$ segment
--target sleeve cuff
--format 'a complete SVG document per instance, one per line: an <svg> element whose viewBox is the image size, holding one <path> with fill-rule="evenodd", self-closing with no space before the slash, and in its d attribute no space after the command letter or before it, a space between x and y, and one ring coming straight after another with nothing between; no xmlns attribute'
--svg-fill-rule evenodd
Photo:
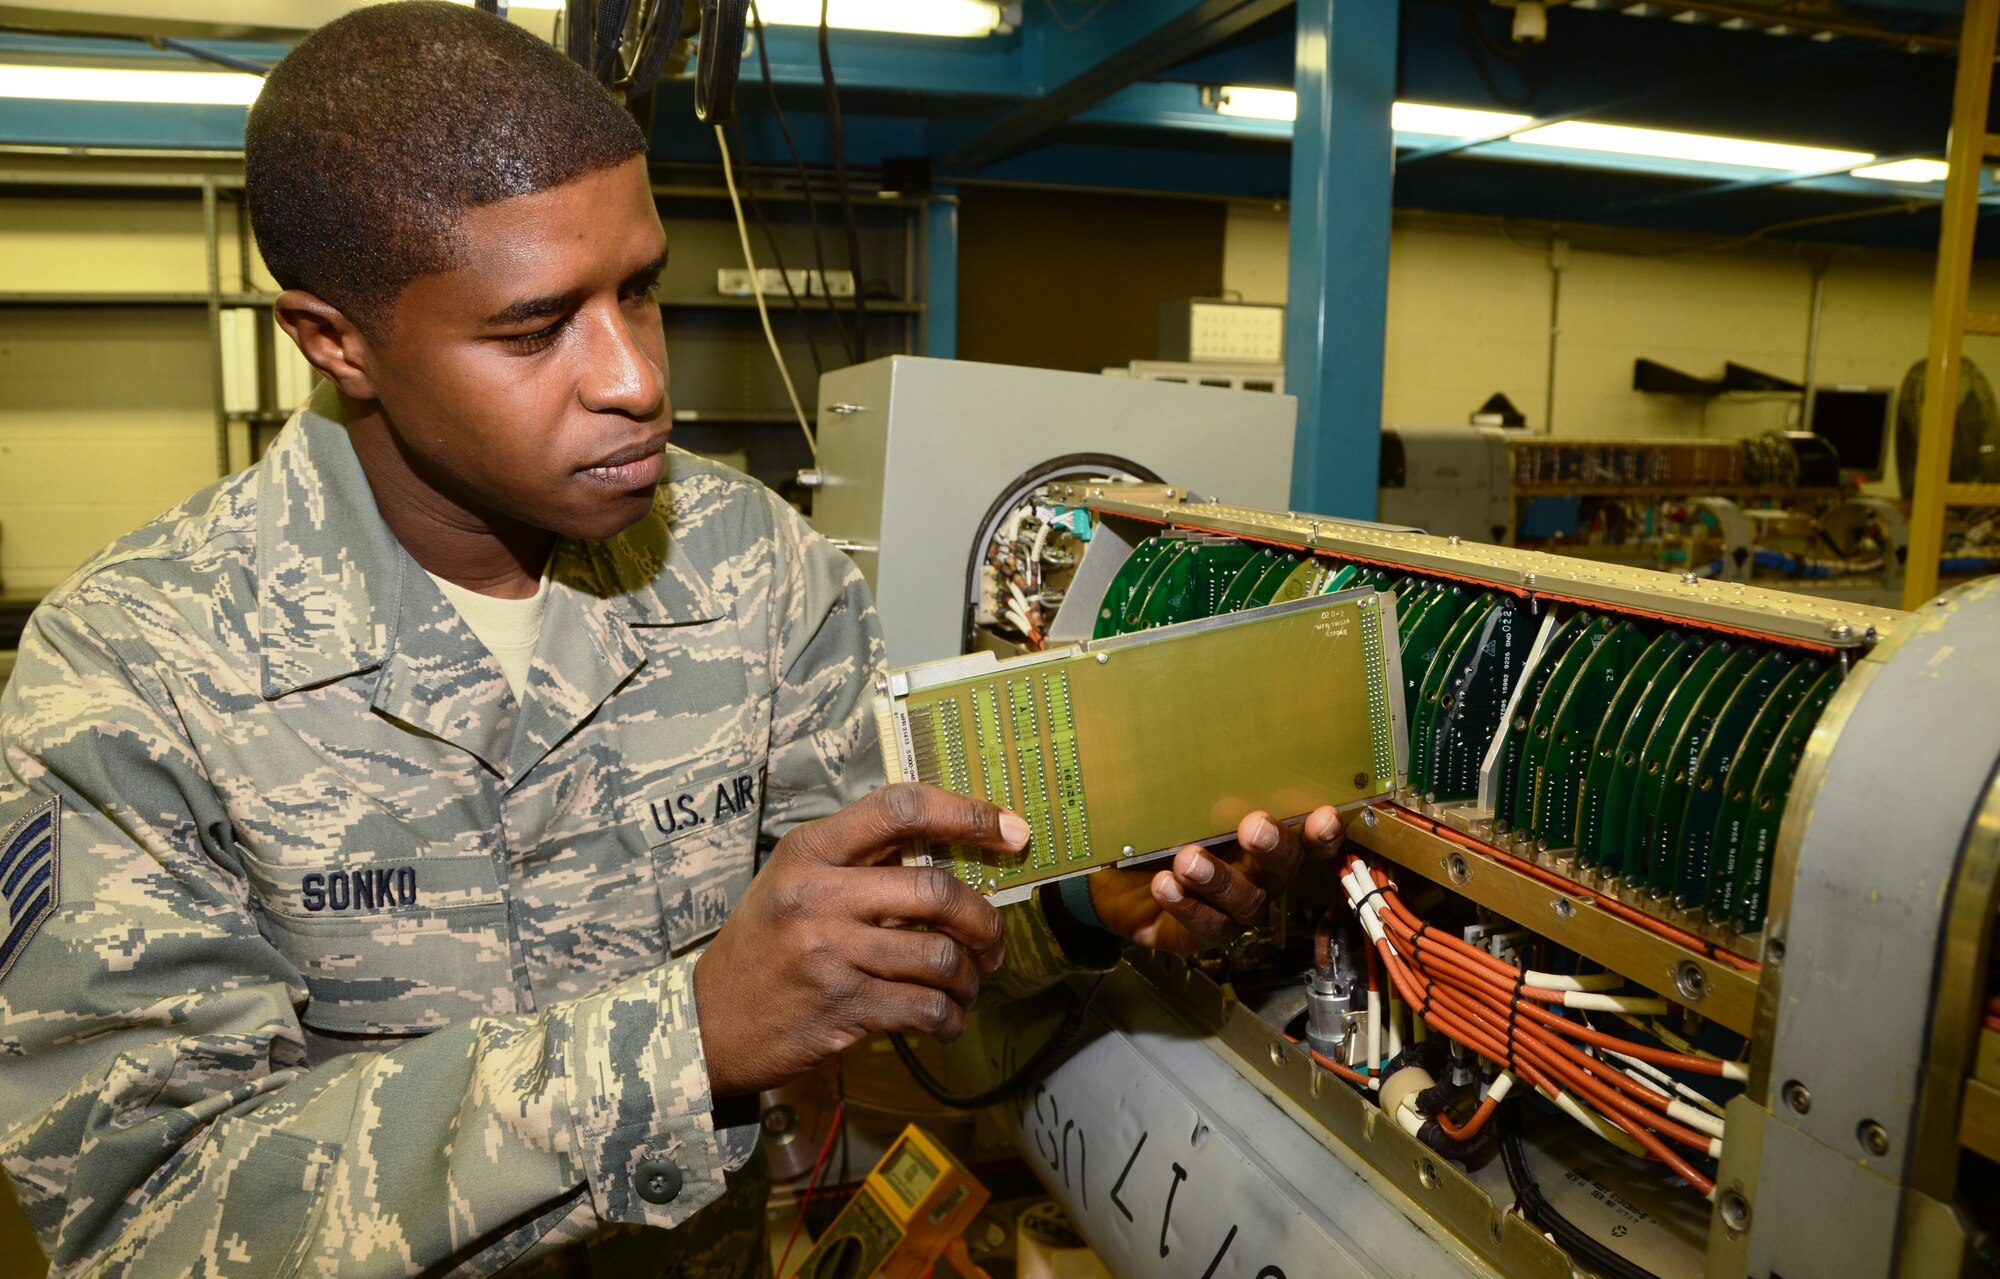
<svg viewBox="0 0 2000 1279"><path fill-rule="evenodd" d="M1085 968L1102 969L1115 965L1122 951L1123 941L1105 927L1095 909L1086 875L1077 875L1038 891L1043 914L1060 949L1073 963Z"/></svg>
<svg viewBox="0 0 2000 1279"><path fill-rule="evenodd" d="M604 1221L672 1228L724 1194L724 1162L711 1117L712 1103L692 989L693 967L698 955L689 955L632 977L599 994L576 1002L566 1013L569 1034L562 1061L569 1084L569 1115L577 1154L597 1215Z"/></svg>
<svg viewBox="0 0 2000 1279"><path fill-rule="evenodd" d="M1000 909L1006 952L1002 966L987 978L983 989L994 998L1011 999L1028 997L1075 973L1106 970L1115 966L1122 954L1123 942L1108 931L1078 923L1062 904L1054 885L1038 889L1033 897Z"/></svg>

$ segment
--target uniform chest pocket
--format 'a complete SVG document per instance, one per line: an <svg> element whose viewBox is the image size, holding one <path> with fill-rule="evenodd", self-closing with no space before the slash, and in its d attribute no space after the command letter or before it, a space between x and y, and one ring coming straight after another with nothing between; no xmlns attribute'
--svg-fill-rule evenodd
<svg viewBox="0 0 2000 1279"><path fill-rule="evenodd" d="M724 760L707 759L680 770L644 798L637 819L653 859L669 946L677 954L715 934L747 890L753 873L764 780L764 761L735 757Z"/></svg>
<svg viewBox="0 0 2000 1279"><path fill-rule="evenodd" d="M374 861L324 868L250 865L264 934L302 975L310 998L299 1020L317 1030L346 1034L393 1035L423 1033L471 1017L517 1011L507 905L492 858L479 854Z"/></svg>

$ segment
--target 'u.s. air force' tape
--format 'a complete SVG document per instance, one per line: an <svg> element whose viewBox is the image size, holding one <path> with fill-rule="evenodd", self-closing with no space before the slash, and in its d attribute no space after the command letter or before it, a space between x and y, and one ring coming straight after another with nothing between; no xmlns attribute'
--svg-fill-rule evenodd
<svg viewBox="0 0 2000 1279"><path fill-rule="evenodd" d="M27 811L0 839L0 980L3 980L37 930L55 910L59 899L60 797L52 797Z"/></svg>

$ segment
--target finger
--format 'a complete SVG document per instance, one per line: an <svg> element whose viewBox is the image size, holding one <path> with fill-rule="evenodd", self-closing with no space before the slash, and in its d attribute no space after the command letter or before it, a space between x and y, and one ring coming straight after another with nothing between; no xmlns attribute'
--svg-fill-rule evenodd
<svg viewBox="0 0 2000 1279"><path fill-rule="evenodd" d="M1344 843L1344 826L1340 813L1333 806L1323 806L1307 816L1301 827L1304 857L1308 860L1324 860L1332 857L1340 851Z"/></svg>
<svg viewBox="0 0 2000 1279"><path fill-rule="evenodd" d="M780 848L830 865L871 865L898 858L906 845L918 839L971 846L1001 853L1018 853L1028 845L1029 827L1021 817L986 801L958 795L925 783L897 783L882 787L831 815L789 832Z"/></svg>
<svg viewBox="0 0 2000 1279"><path fill-rule="evenodd" d="M966 947L982 971L994 971L1005 954L999 912L978 893L941 867L870 867L865 874L843 874L838 890L855 915L868 923L887 928L928 928Z"/></svg>
<svg viewBox="0 0 2000 1279"><path fill-rule="evenodd" d="M1174 949L1197 950L1222 944L1241 930L1240 926L1213 905L1186 892L1178 876L1172 870L1162 870L1154 876L1150 885L1151 895L1163 913L1179 923L1188 935L1188 945ZM1157 932L1152 944L1158 945Z"/></svg>
<svg viewBox="0 0 2000 1279"><path fill-rule="evenodd" d="M897 983L866 976L856 984L848 998L847 1019L875 1033L892 1032L928 1035L950 1043L964 1034L966 1009L949 995L933 987Z"/></svg>
<svg viewBox="0 0 2000 1279"><path fill-rule="evenodd" d="M1245 817L1237 829L1238 846L1244 851L1239 867L1268 892L1280 890L1294 878L1303 855L1298 824L1282 825L1260 810Z"/></svg>
<svg viewBox="0 0 2000 1279"><path fill-rule="evenodd" d="M1187 846L1174 857L1169 873L1185 896L1213 907L1238 926L1248 926L1260 922L1269 904L1269 893L1245 867L1230 865L1198 846ZM1292 862L1296 865L1297 855L1294 847Z"/></svg>
<svg viewBox="0 0 2000 1279"><path fill-rule="evenodd" d="M897 984L928 986L944 992L961 1006L969 1006L980 991L980 975L974 963L962 947L942 933L919 933L879 928L869 929L857 960L859 968L875 977Z"/></svg>

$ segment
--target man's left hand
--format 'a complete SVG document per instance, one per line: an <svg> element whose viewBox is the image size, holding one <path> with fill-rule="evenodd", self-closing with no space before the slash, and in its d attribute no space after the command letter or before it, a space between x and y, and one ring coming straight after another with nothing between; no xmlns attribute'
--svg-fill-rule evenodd
<svg viewBox="0 0 2000 1279"><path fill-rule="evenodd" d="M1336 809L1322 806L1299 822L1279 823L1262 810L1246 816L1237 829L1236 845L1207 849L1192 844L1177 851L1167 869L1144 871L1107 868L1087 877L1093 906L1106 929L1138 945L1185 954L1219 945L1265 920L1271 897L1290 886L1304 860L1331 858L1342 844L1342 822Z"/></svg>

